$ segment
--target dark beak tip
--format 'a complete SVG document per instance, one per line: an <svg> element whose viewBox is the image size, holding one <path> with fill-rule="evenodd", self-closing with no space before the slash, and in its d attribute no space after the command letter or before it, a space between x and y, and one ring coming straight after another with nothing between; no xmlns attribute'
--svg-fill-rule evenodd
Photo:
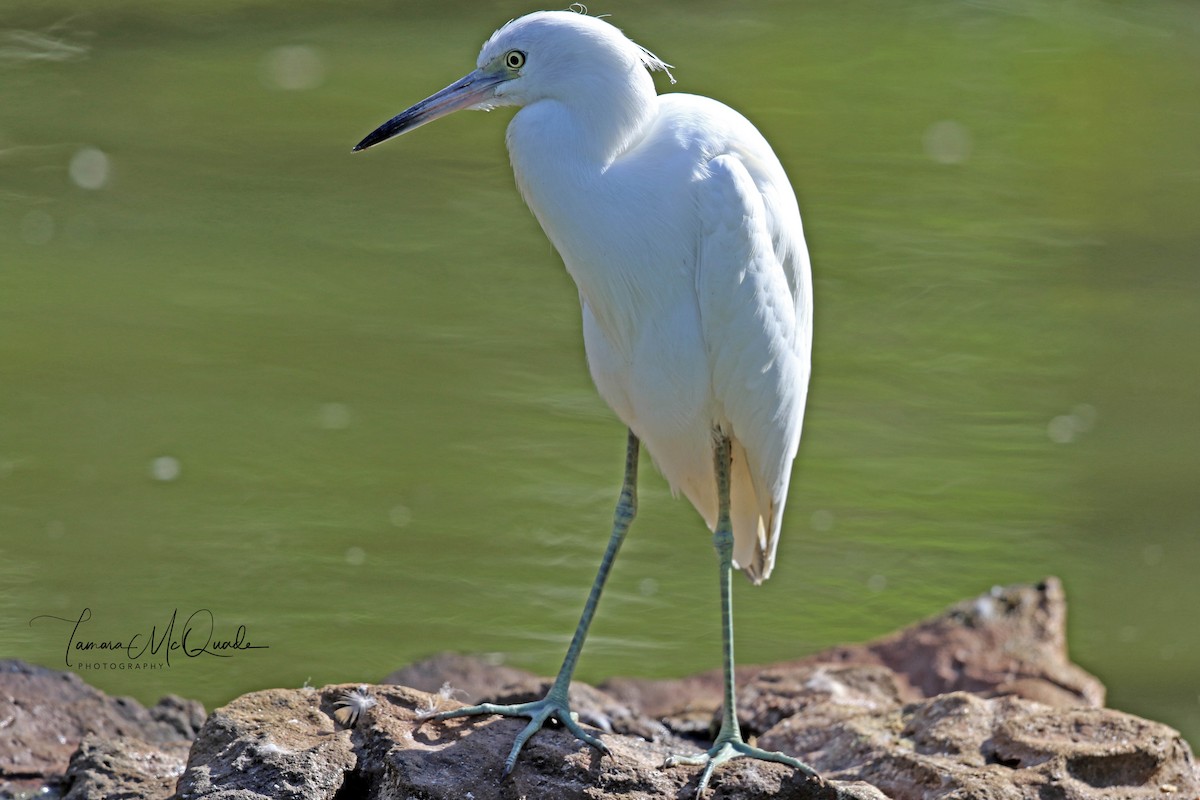
<svg viewBox="0 0 1200 800"><path fill-rule="evenodd" d="M396 135L396 133L389 132L381 134L380 130L378 129L365 137L352 148L352 152L359 152L364 151L389 139Z"/></svg>

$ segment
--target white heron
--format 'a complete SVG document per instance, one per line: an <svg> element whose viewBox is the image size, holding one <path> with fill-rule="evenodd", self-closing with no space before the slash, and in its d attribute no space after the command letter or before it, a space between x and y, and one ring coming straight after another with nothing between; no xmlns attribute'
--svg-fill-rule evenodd
<svg viewBox="0 0 1200 800"><path fill-rule="evenodd" d="M688 94L657 94L650 72L669 66L605 21L576 12L536 12L503 25L483 46L474 71L381 125L353 149L360 151L457 110L520 106L508 127L506 141L518 188L578 286L587 363L598 391L629 430L625 474L608 546L560 672L544 700L512 705L485 704L442 713L436 719L482 714L529 717L504 765L510 773L523 745L552 716L581 739L607 753L604 743L579 725L568 704L568 686L609 570L635 514L639 441L675 491L685 494L712 530L719 561L724 677L722 724L713 748L698 757L673 756L667 763L704 765L697 791L702 795L715 766L739 755L783 763L815 776L812 769L795 758L749 746L741 736L735 711L731 568L740 567L756 585L772 572L793 461L798 449L810 371L812 304L810 266L795 194L776 155L759 131L740 114L716 100Z"/></svg>

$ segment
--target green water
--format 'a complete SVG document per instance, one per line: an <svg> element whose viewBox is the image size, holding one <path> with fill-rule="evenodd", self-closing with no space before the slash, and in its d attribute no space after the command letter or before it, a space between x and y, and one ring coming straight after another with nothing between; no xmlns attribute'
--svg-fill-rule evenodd
<svg viewBox="0 0 1200 800"><path fill-rule="evenodd" d="M541 673L556 670L606 539L623 457L624 431L593 392L583 359L575 290L514 190L502 143L508 112L457 115L362 156L349 148L381 121L472 68L478 46L497 24L534 7L506 4L291 3L10 0L0 12L0 654L63 668L70 625L34 616L94 614L82 639L119 642L209 608L221 639L243 624L252 649L227 658L173 656L169 669L80 672L93 685L150 702L168 691L200 699L210 708L256 687L378 680L397 666L443 649L492 653ZM1112 705L1167 721L1200 740L1200 543L1200 275L1200 6L1191 3L1011 2L644 4L618 0L597 8L676 67L677 87L734 103L770 137L798 189L814 259L817 314L814 385L775 575L763 588L735 585L739 657L745 664L797 657L834 643L872 638L996 584L1061 575L1071 600L1071 653L1109 685ZM697 515L644 469L641 513L615 569L578 675L681 675L719 664L714 557Z"/></svg>

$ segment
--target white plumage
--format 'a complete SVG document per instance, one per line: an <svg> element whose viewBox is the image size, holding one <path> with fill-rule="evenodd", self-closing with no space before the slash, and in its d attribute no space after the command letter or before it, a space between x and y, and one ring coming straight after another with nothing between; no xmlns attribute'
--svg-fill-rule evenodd
<svg viewBox="0 0 1200 800"><path fill-rule="evenodd" d="M544 12L519 19L500 29L482 49L480 68L513 48L528 51L527 74L497 94L496 103L523 105L508 128L507 143L519 189L579 287L588 364L599 392L622 421L637 434L672 487L690 500L711 528L716 524L717 506L712 457L712 431L716 427L731 437L733 450L731 502L735 541L734 560L757 583L769 576L773 566L792 463L798 447L810 368L812 306L810 270L798 207L782 166L763 137L743 116L715 100L688 94L657 95L647 68L661 64L606 22L569 12ZM564 25L586 34L542 61L538 41ZM591 65L603 57L625 80L614 81Z"/></svg>

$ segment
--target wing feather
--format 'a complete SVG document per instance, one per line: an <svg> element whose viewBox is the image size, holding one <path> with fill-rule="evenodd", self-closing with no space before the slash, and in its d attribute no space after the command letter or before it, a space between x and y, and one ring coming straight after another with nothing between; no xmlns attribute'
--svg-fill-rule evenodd
<svg viewBox="0 0 1200 800"><path fill-rule="evenodd" d="M798 212L785 179L781 193L773 170L756 170L736 154L723 154L708 161L706 175L699 181L697 202L701 221L696 290L717 407L718 427L733 440L734 459L731 492L735 563L757 584L768 577L773 567L792 466L799 442L810 367L811 331L811 281Z"/></svg>

